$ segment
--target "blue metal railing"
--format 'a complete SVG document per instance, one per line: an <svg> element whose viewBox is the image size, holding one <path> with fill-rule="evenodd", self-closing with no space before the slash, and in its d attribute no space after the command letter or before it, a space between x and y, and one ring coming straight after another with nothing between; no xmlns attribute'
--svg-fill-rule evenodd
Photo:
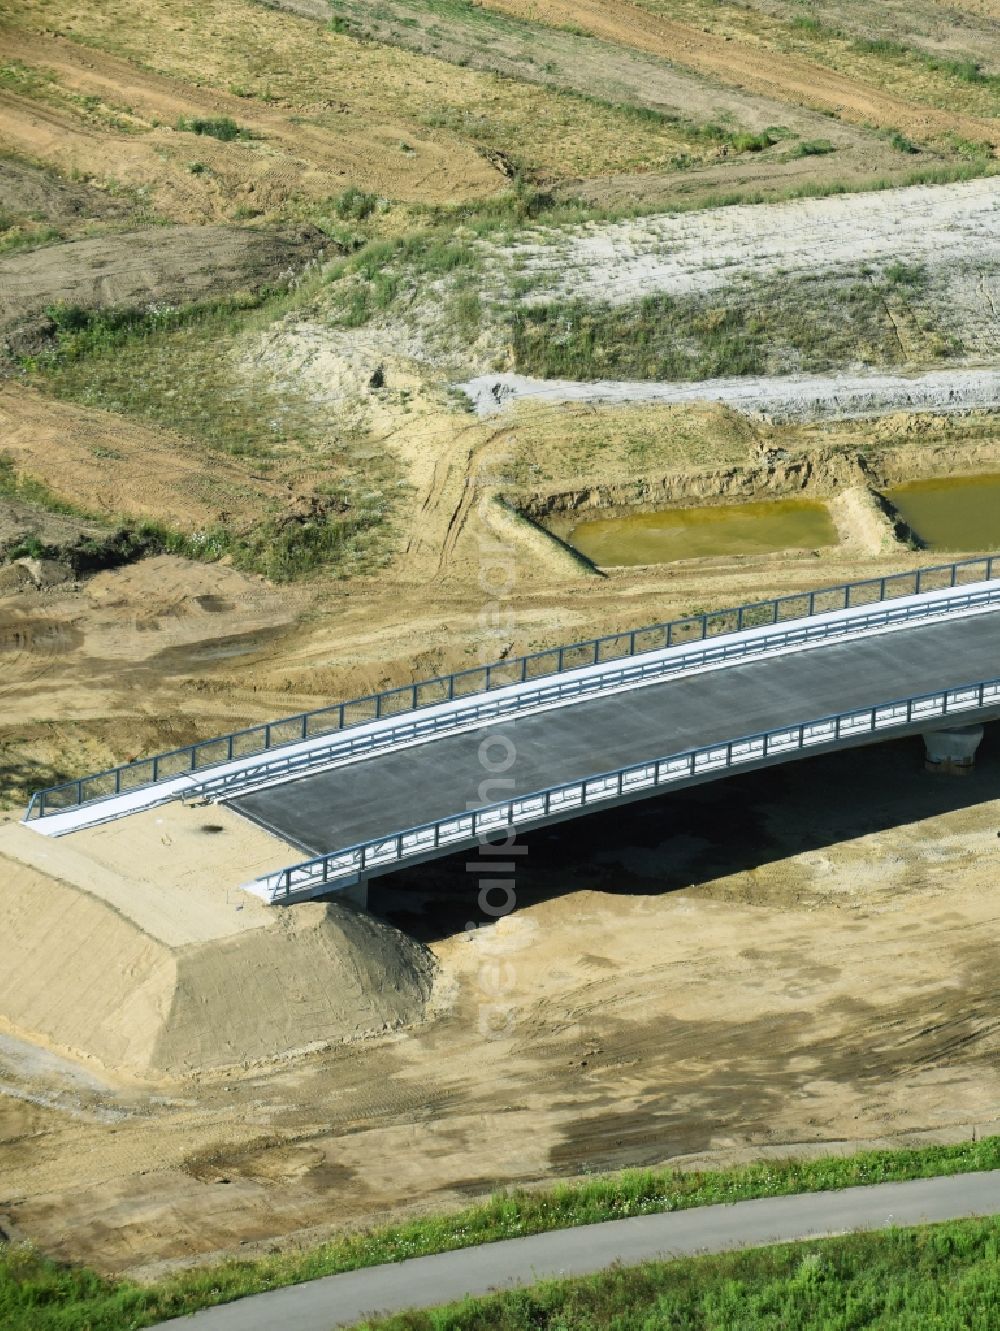
<svg viewBox="0 0 1000 1331"><path fill-rule="evenodd" d="M866 633L882 628L961 611L1000 605L1000 585L963 593L958 589L943 599L897 605L889 602L848 619L791 620L787 628L719 639L673 656L648 653L617 668L612 665L595 674L594 668L574 671L566 678L551 675L534 687L522 686L502 697L481 696L471 704L430 714L418 712L402 722L378 729L370 728L308 749L293 748L230 771L225 770L184 788L183 799L190 801L218 799L255 786L292 779L360 755L386 750L439 735L609 691L636 687L695 669L762 656L773 652Z"/></svg>
<svg viewBox="0 0 1000 1331"><path fill-rule="evenodd" d="M788 758L795 754L957 714L1000 708L1000 678L858 709L665 756L454 815L325 854L259 878L253 883L275 904L305 895L319 895L353 885L360 877L389 872L409 862L455 851L487 835L534 826L580 813L595 805L609 805L726 772L730 769Z"/></svg>
<svg viewBox="0 0 1000 1331"><path fill-rule="evenodd" d="M31 797L25 819L37 818L143 788L165 781L384 718L410 713L437 704L689 642L699 642L720 635L975 582L991 581L1000 576L1000 556L985 556L766 600L603 636L457 672L302 713L154 755L37 791Z"/></svg>

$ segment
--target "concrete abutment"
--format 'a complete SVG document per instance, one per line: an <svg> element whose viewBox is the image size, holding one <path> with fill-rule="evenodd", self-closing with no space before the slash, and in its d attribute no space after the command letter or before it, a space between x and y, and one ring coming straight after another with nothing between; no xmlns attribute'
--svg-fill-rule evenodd
<svg viewBox="0 0 1000 1331"><path fill-rule="evenodd" d="M971 725L924 732L923 736L926 752L925 769L930 772L949 775L967 775L974 769L976 753L984 735L983 725Z"/></svg>

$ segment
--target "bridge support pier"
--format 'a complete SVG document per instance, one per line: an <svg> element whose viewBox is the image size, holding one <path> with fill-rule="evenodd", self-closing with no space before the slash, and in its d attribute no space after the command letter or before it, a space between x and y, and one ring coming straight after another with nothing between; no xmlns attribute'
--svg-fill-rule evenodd
<svg viewBox="0 0 1000 1331"><path fill-rule="evenodd" d="M923 733L926 753L925 769L930 772L951 775L966 775L974 769L976 752L985 732L980 724L932 731Z"/></svg>
<svg viewBox="0 0 1000 1331"><path fill-rule="evenodd" d="M336 894L333 900L348 901L359 909L367 911L368 907L368 890L369 886L367 878L361 878L358 883Z"/></svg>

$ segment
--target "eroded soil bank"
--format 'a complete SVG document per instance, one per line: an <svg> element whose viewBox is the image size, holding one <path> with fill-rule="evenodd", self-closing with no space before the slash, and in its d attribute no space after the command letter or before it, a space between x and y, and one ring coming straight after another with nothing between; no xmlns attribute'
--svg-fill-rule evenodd
<svg viewBox="0 0 1000 1331"><path fill-rule="evenodd" d="M764 530L770 521L780 533L783 501L792 495L806 502L822 501L836 527L837 539L848 549L867 554L887 553L895 547L919 547L923 540L892 502L891 492L909 481L954 480L956 473L982 477L987 468L1000 468L1000 446L981 442L967 447L925 449L904 446L862 453L838 448L794 454L784 449L767 450L756 465L637 478L626 482L607 482L566 490L507 495L507 501L543 530L573 547L573 530L595 518L625 523L640 516L679 511L696 523L698 511L723 508L758 519ZM811 544L823 546L832 544L828 533L820 533ZM769 547L776 552L798 542L779 542ZM642 560L622 559L621 563L636 563ZM720 547L719 554L736 553Z"/></svg>

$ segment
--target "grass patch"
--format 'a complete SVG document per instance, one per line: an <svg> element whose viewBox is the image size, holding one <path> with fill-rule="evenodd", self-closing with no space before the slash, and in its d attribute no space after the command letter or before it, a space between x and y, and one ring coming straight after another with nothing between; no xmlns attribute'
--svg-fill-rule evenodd
<svg viewBox="0 0 1000 1331"><path fill-rule="evenodd" d="M369 1320L364 1326L381 1331L603 1331L651 1331L651 1327L681 1331L767 1331L792 1327L797 1331L876 1331L958 1331L995 1326L1000 1315L1000 1220L989 1218L894 1230L611 1270L592 1277L553 1281L444 1308Z"/></svg>
<svg viewBox="0 0 1000 1331"><path fill-rule="evenodd" d="M58 227L36 222L32 219L15 218L0 211L0 256L11 254L23 249L34 248L66 239L66 233Z"/></svg>
<svg viewBox="0 0 1000 1331"><path fill-rule="evenodd" d="M835 145L827 139L819 139L815 140L804 140L798 143L788 155L792 158L798 158L827 155L836 151Z"/></svg>
<svg viewBox="0 0 1000 1331"><path fill-rule="evenodd" d="M921 151L918 145L908 138L898 130L890 130L887 135L888 140L894 149L902 153L910 155L918 154Z"/></svg>
<svg viewBox="0 0 1000 1331"><path fill-rule="evenodd" d="M362 326L378 314L386 312L403 299L408 302L425 295L427 283L436 283L444 287L436 292L438 298L457 308L451 311L460 324L478 323L478 296L474 298L473 280L483 267L483 256L473 233L456 234L455 227L442 226L414 231L391 239L374 237L364 242L356 252L332 268L327 275L330 286L334 323L349 328ZM477 311L473 321L473 304Z"/></svg>
<svg viewBox="0 0 1000 1331"><path fill-rule="evenodd" d="M381 568L390 553L392 512L400 484L392 457L385 452L356 465L352 453L361 441L293 385L278 383L240 366L242 340L295 304L293 295L259 295L179 308L89 310L65 305L48 310L57 330L50 350L20 362L38 387L59 398L144 421L200 443L204 448L253 461L254 469L275 477L307 468L325 476L311 496L309 510L289 514L278 509L248 524L239 520L188 536L148 523L136 525L137 532L155 548L209 561L229 554L236 565L282 580L325 571L342 576Z"/></svg>
<svg viewBox="0 0 1000 1331"><path fill-rule="evenodd" d="M683 1209L701 1205L999 1168L1000 1137L975 1142L893 1151L877 1151L809 1161L774 1161L716 1171L683 1173L670 1170L632 1171L545 1190L505 1193L449 1216L423 1218L400 1225L344 1236L315 1249L190 1271L149 1287L103 1279L90 1271L65 1267L28 1250L0 1249L0 1324L8 1331L127 1331L250 1294L340 1272L481 1243L611 1219ZM583 1327L588 1323L571 1320L551 1325ZM486 1320L469 1325L492 1327L500 1324ZM714 1325L747 1326L739 1321ZM802 1322L770 1323L798 1327Z"/></svg>
<svg viewBox="0 0 1000 1331"><path fill-rule="evenodd" d="M717 208L830 197L847 193L881 192L916 185L944 185L1000 174L998 163L980 151L981 145L968 143L965 161L917 167L892 176L873 176L867 179L808 181L771 190L747 189L713 191L669 202L621 203L601 205L536 187L529 178L520 177L511 191L480 203L447 205L421 205L410 207L413 216L435 226L461 226L473 235L500 243L514 240L516 231L528 221L543 226L575 226L589 222L612 222L653 215L679 214Z"/></svg>
<svg viewBox="0 0 1000 1331"><path fill-rule="evenodd" d="M42 482L33 478L18 475L8 454L0 453L0 497L13 500L57 514L80 517L85 516L74 506L60 499Z"/></svg>
<svg viewBox="0 0 1000 1331"><path fill-rule="evenodd" d="M196 117L192 118L180 117L175 125L176 131L191 133L201 136L208 136L224 142L231 142L237 140L250 140L255 136L249 129L240 126L231 117L206 118Z"/></svg>
<svg viewBox="0 0 1000 1331"><path fill-rule="evenodd" d="M654 295L630 305L593 304L580 299L523 307L513 315L513 345L516 370L540 378L678 380L822 370L857 361L879 366L898 365L917 355L938 359L958 352L957 342L940 332L920 303L928 280L922 267L893 264L861 281L826 275L737 285L709 297ZM908 346L903 347L897 329L905 327Z"/></svg>

